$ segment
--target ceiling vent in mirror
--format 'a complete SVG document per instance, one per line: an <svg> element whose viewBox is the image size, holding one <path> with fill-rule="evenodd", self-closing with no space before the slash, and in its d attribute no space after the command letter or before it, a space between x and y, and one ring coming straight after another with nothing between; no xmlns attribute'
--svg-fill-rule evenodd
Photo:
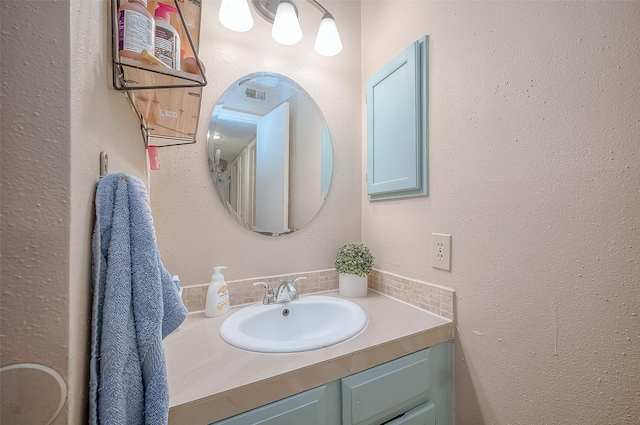
<svg viewBox="0 0 640 425"><path fill-rule="evenodd" d="M251 101L265 104L269 103L267 91L249 86L245 88L244 93L246 98Z"/></svg>

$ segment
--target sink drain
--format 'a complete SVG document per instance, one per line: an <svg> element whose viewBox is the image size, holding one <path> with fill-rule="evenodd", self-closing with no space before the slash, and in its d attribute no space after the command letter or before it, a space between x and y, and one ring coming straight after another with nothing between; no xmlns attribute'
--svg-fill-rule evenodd
<svg viewBox="0 0 640 425"><path fill-rule="evenodd" d="M282 315L286 317L287 316L289 315L289 309L285 309L282 311Z"/></svg>

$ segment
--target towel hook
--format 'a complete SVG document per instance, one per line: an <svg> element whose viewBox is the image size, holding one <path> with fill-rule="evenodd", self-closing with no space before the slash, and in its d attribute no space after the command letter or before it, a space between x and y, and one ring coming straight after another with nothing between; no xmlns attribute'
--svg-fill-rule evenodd
<svg viewBox="0 0 640 425"><path fill-rule="evenodd" d="M107 153L103 151L103 152L100 153L100 171L99 175L101 179L102 178L105 177L108 173L108 157Z"/></svg>

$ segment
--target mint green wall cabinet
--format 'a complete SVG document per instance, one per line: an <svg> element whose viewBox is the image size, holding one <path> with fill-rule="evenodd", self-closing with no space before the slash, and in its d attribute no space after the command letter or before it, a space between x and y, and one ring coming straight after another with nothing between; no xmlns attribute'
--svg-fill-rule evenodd
<svg viewBox="0 0 640 425"><path fill-rule="evenodd" d="M367 190L370 201L428 195L428 100L428 36L413 44L367 81Z"/></svg>
<svg viewBox="0 0 640 425"><path fill-rule="evenodd" d="M452 425L452 343L448 341L397 359L347 377L215 423L215 425L409 425Z"/></svg>

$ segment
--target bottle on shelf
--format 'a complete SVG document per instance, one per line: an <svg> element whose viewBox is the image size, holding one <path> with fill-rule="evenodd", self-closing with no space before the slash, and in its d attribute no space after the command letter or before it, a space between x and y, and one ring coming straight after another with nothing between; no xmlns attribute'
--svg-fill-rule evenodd
<svg viewBox="0 0 640 425"><path fill-rule="evenodd" d="M178 10L174 7L164 3L158 3L158 7L155 10L155 26L154 53L157 58L173 69L180 70L180 38L178 32L169 22L169 13L178 13Z"/></svg>
<svg viewBox="0 0 640 425"><path fill-rule="evenodd" d="M128 2L123 3L118 10L118 40L119 56L133 59L141 61L145 61L141 53L144 49L148 52L154 52L155 21L147 9L147 0L128 0Z"/></svg>

